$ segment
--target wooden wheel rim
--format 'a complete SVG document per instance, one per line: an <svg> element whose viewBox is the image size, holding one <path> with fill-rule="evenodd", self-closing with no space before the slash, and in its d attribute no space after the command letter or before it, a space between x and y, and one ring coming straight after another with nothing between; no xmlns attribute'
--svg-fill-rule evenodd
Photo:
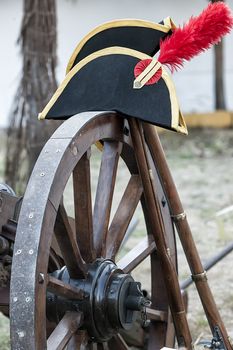
<svg viewBox="0 0 233 350"><path fill-rule="evenodd" d="M47 275L49 252L53 233L53 229L61 197L67 182L75 166L91 144L103 139L111 139L119 141L125 145L131 147L130 137L124 131L124 119L116 114L117 113L83 113L73 117L66 121L62 125L49 140L42 151L34 168L25 193L19 220L14 250L14 256L12 270L10 300L11 340L13 349L47 349L46 330L45 325L46 305L45 301L46 289L46 283L42 277ZM171 342L168 333L172 331L171 321L166 325L162 323L152 324L150 331L150 339L148 348L160 348L162 344ZM171 252L176 260L175 244L172 225L168 221L168 232L168 239ZM156 255L153 254L154 264L154 273L159 277L160 270ZM128 165L132 172L135 165L127 158ZM164 294L164 286L160 283ZM163 303L167 303L166 296Z"/></svg>

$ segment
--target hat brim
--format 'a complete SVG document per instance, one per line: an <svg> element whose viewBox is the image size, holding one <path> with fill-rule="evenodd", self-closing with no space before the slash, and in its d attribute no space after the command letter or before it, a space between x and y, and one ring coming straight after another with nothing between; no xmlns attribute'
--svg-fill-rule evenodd
<svg viewBox="0 0 233 350"><path fill-rule="evenodd" d="M162 77L157 84L144 86L141 90L133 89L134 73L134 68L139 60L150 58L148 55L131 49L119 47L111 47L94 53L88 56L77 64L68 74L65 79L59 87L50 101L39 116L40 119L66 119L78 113L89 111L116 111L151 123L162 127L187 134L187 130L181 114L174 86L169 74L162 67Z"/></svg>

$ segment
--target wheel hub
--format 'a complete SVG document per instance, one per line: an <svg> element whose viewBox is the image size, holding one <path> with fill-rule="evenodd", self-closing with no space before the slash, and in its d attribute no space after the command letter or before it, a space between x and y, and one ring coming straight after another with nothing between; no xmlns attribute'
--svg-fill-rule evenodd
<svg viewBox="0 0 233 350"><path fill-rule="evenodd" d="M84 292L84 299L79 301L68 300L48 293L47 298L47 318L59 321L66 311L75 310L83 311L84 319L83 328L87 329L90 337L96 341L106 341L121 329L129 330L137 316L137 311L141 311L145 306L149 304L149 300L144 297L141 291L141 286L139 282L135 282L131 275L125 273L117 267L115 263L110 260L97 259L91 266L90 264L86 280L74 280L70 279L66 266L61 270L52 274L64 282L82 289Z"/></svg>

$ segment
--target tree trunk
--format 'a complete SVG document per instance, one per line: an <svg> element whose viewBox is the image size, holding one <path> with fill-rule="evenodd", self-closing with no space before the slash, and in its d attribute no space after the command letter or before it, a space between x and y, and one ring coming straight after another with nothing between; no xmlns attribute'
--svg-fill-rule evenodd
<svg viewBox="0 0 233 350"><path fill-rule="evenodd" d="M26 183L36 160L44 144L56 127L57 123L47 121L43 122L39 122L37 116L55 91L57 86L55 74L56 58L56 11L55 0L24 0L24 11L19 40L20 45L23 58L22 75L13 104L7 136L7 153L5 173L6 182L18 192L23 192Z"/></svg>
<svg viewBox="0 0 233 350"><path fill-rule="evenodd" d="M214 57L215 77L215 109L219 110L220 109L226 109L225 95L224 86L224 39L222 39L220 43L214 46ZM213 3L219 1L225 1L223 0L211 0Z"/></svg>

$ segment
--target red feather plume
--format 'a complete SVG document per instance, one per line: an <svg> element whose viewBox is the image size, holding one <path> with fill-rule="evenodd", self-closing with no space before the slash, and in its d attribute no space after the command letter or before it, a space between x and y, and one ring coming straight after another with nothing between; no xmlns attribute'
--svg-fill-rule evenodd
<svg viewBox="0 0 233 350"><path fill-rule="evenodd" d="M217 2L215 3L210 3L199 16L191 17L188 23L183 26L176 29L170 37L168 37L160 43L160 54L158 58L158 61L168 66L172 72L183 66L184 62L190 60L195 56L208 49L214 44L217 44L223 36L230 32L230 31L233 26L233 17L230 8L222 2Z"/></svg>

